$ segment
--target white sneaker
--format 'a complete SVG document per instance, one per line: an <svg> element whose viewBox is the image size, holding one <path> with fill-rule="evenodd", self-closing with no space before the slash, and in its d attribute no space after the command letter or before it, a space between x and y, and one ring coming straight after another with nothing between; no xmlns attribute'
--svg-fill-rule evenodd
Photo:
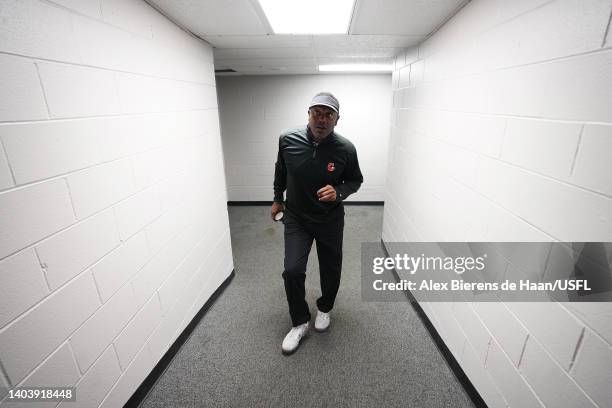
<svg viewBox="0 0 612 408"><path fill-rule="evenodd" d="M303 324L292 328L289 332L284 339L282 343L282 352L285 354L291 354L297 349L302 338L307 334L308 330L309 323L307 322Z"/></svg>
<svg viewBox="0 0 612 408"><path fill-rule="evenodd" d="M323 332L327 330L330 324L330 314L319 311L317 311L317 314L314 327L317 332Z"/></svg>

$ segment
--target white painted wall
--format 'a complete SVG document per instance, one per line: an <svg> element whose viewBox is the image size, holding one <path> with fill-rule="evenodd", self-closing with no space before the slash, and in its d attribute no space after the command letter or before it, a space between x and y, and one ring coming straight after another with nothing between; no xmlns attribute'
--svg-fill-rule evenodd
<svg viewBox="0 0 612 408"><path fill-rule="evenodd" d="M121 407L204 303L233 269L211 47L183 32L142 1L110 0L2 0L0 36L0 311L0 386L77 385L78 403L65 406Z"/></svg>
<svg viewBox="0 0 612 408"><path fill-rule="evenodd" d="M388 241L612 241L612 36L608 29L612 5L610 0L575 0L485 1L473 0L423 44L398 56L393 77L394 103L385 204L383 239ZM537 304L513 303L423 303L423 308L490 407L605 407L612 399L612 306L608 303ZM498 260L513 269L517 263L501 248ZM546 262L545 253L534 255L534 261Z"/></svg>
<svg viewBox="0 0 612 408"><path fill-rule="evenodd" d="M351 140L356 147L364 181L359 191L348 198L347 201L383 201L384 185L391 104L391 75L306 75L284 76L234 76L218 77L219 107L229 201L273 201L273 189L274 167L278 150L278 139L282 130L306 125L308 105L315 93L325 91L332 92L340 101L340 119L335 131Z"/></svg>

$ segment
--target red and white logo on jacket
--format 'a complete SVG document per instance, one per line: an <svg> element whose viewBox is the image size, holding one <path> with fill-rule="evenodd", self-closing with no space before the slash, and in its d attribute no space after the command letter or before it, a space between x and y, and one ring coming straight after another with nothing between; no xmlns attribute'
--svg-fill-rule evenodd
<svg viewBox="0 0 612 408"><path fill-rule="evenodd" d="M335 169L335 163L331 162L329 164L328 162L327 168L328 172L333 172Z"/></svg>

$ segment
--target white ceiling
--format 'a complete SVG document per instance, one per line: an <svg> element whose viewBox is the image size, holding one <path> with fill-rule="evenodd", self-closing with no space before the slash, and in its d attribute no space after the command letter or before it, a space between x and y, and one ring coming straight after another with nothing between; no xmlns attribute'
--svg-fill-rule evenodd
<svg viewBox="0 0 612 408"><path fill-rule="evenodd" d="M318 73L317 65L353 62L391 63L393 58L404 49L422 42L470 0L355 0L354 8L348 35L275 35L272 30L257 0L146 0L152 5L176 23L214 46L215 69L233 69L240 74L279 74Z"/></svg>

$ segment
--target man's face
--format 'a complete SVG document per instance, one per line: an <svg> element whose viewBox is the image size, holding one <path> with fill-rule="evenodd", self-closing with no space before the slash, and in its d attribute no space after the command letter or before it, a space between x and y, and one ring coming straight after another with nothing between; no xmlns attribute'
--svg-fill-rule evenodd
<svg viewBox="0 0 612 408"><path fill-rule="evenodd" d="M326 106L320 105L315 105L308 110L308 125L316 141L317 140L321 140L333 132L334 128L338 121L339 117L338 113L334 110Z"/></svg>

